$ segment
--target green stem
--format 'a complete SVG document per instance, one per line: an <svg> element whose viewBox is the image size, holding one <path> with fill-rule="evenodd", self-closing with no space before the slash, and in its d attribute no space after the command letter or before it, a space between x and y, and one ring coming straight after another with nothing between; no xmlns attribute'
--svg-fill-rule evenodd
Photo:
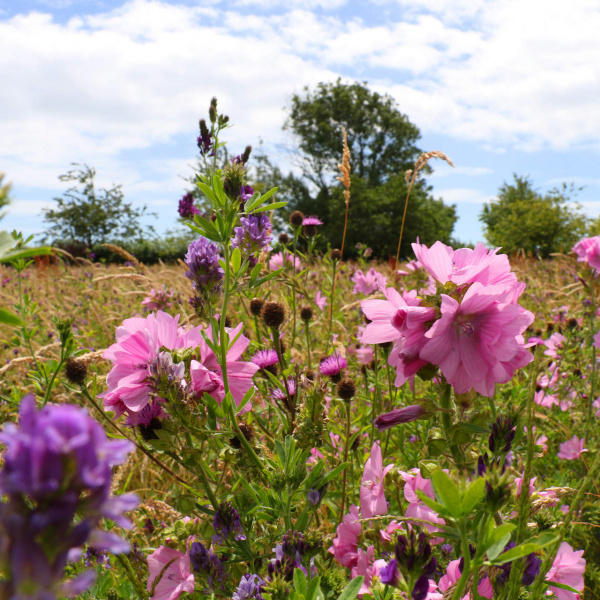
<svg viewBox="0 0 600 600"><path fill-rule="evenodd" d="M343 463L346 463L348 459L348 453L350 436L351 422L351 401L345 401L346 409L346 431ZM343 470L342 496L340 508L340 513L338 521L338 524L342 522L344 514L346 496L347 476L347 467Z"/></svg>
<svg viewBox="0 0 600 600"><path fill-rule="evenodd" d="M464 559L464 564L461 577L458 582L451 600L459 600L463 597L466 586L472 570L471 567L471 559L469 545L464 525L463 523L457 523L458 529L461 539L461 546L462 556ZM477 586L474 581L474 586Z"/></svg>
<svg viewBox="0 0 600 600"><path fill-rule="evenodd" d="M292 260L293 273L292 288L292 299L293 321L292 332L291 347L293 347L295 342L296 330L296 312L297 314L296 305L296 256L297 242L298 236L294 235L293 251ZM285 265L285 259L284 262Z"/></svg>
<svg viewBox="0 0 600 600"><path fill-rule="evenodd" d="M311 351L310 337L308 321L305 324L305 332L307 344L308 356L308 367L310 370L312 364Z"/></svg>
<svg viewBox="0 0 600 600"><path fill-rule="evenodd" d="M448 383L444 381L442 385L443 386L442 393L440 400L440 407L445 410L441 415L442 423L447 442L456 466L461 473L465 467L465 460L463 454L457 445L451 442L451 437L450 430L453 425L451 415L451 406L452 386Z"/></svg>
<svg viewBox="0 0 600 600"><path fill-rule="evenodd" d="M593 405L595 393L596 365L596 347L593 338L595 331L595 315L596 311L595 294L595 284L594 280L595 270L592 270L590 285L590 297L591 301L590 310L590 343L592 350L592 369L590 387L590 394L588 400L586 420L586 432L585 437L589 440L592 432L592 428L594 420L593 413Z"/></svg>
<svg viewBox="0 0 600 600"><path fill-rule="evenodd" d="M325 353L328 354L330 344L330 340L332 327L333 314L334 306L334 299L336 279L336 274L337 262L335 259L333 262L333 274L332 287L330 299L330 308L328 316L328 324L326 342L326 346Z"/></svg>

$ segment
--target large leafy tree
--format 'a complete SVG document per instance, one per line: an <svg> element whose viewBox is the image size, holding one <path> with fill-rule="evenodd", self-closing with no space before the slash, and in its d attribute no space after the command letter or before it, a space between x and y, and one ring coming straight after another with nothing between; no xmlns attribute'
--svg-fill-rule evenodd
<svg viewBox="0 0 600 600"><path fill-rule="evenodd" d="M404 116L392 98L372 91L363 83L344 84L339 79L334 83L321 83L312 91L306 87L303 94L292 97L285 129L293 134L296 145L295 156L303 176L284 175L276 169L265 169L262 174L268 176L269 184L279 186L278 198L289 202L288 211L300 210L306 214L317 215L326 223L320 229L322 245L340 246L344 227L345 207L340 184L336 180L342 153L342 127L346 128L351 156L352 181L346 249L351 252L357 242L368 244L379 257L395 256L407 189L404 174L407 169L411 169L421 152L415 144L420 136L419 129ZM420 179L412 189L401 251L403 256L411 255L410 244L419 236L422 242L430 243L438 239L448 243L456 218L454 207L433 198L428 187Z"/></svg>
<svg viewBox="0 0 600 600"><path fill-rule="evenodd" d="M513 184L505 183L500 187L497 200L484 205L479 218L484 225L484 233L487 241L494 246L500 246L509 254L521 251L541 257L546 257L553 253L569 251L573 244L586 233L587 219L581 212L580 206L570 200L577 190L565 184L559 189L554 189L545 194L537 192L528 178L514 174Z"/></svg>
<svg viewBox="0 0 600 600"><path fill-rule="evenodd" d="M116 241L140 241L146 233L153 232L152 226L142 226L141 219L154 213L147 213L146 206L136 208L132 204L125 202L121 185L107 189L97 189L94 181L96 170L88 166L73 164L76 168L58 178L62 181L77 183L68 189L63 196L53 199L58 203L55 209L44 209L44 221L49 224L46 232L48 237L56 241L83 243L89 248L102 243Z"/></svg>

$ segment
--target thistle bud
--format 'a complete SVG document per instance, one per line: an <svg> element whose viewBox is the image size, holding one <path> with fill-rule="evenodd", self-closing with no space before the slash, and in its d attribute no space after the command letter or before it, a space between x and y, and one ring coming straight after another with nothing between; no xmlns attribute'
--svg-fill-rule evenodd
<svg viewBox="0 0 600 600"><path fill-rule="evenodd" d="M74 384L79 385L83 384L87 375L87 367L85 363L81 361L74 358L70 358L66 361L65 368L65 374L67 378L70 382Z"/></svg>
<svg viewBox="0 0 600 600"><path fill-rule="evenodd" d="M341 260L341 251L338 249L333 249L330 254L330 259L335 262Z"/></svg>
<svg viewBox="0 0 600 600"><path fill-rule="evenodd" d="M279 328L285 319L285 309L281 303L273 301L269 301L264 304L261 311L261 315L264 322L268 327L275 329Z"/></svg>
<svg viewBox="0 0 600 600"><path fill-rule="evenodd" d="M253 298L250 302L250 311L253 316L259 316L263 307L264 303L263 299L257 298Z"/></svg>
<svg viewBox="0 0 600 600"><path fill-rule="evenodd" d="M298 211L293 211L289 217L289 221L292 226L297 227L302 226L303 221L304 219L304 215L302 212Z"/></svg>
<svg viewBox="0 0 600 600"><path fill-rule="evenodd" d="M306 322L310 321L313 317L313 311L311 307L309 306L304 306L301 308L300 315L301 319Z"/></svg>
<svg viewBox="0 0 600 600"><path fill-rule="evenodd" d="M287 233L283 232L284 233L279 234L278 240L280 244L287 245L290 241L290 239Z"/></svg>
<svg viewBox="0 0 600 600"><path fill-rule="evenodd" d="M337 386L337 391L338 395L342 400L349 401L355 396L356 392L356 388L355 384L351 379L345 378L340 381Z"/></svg>
<svg viewBox="0 0 600 600"><path fill-rule="evenodd" d="M213 97L210 104L209 111L209 118L211 123L216 123L217 119L217 98Z"/></svg>
<svg viewBox="0 0 600 600"><path fill-rule="evenodd" d="M247 145L241 157L241 162L245 165L248 161L250 157L252 149L252 145Z"/></svg>

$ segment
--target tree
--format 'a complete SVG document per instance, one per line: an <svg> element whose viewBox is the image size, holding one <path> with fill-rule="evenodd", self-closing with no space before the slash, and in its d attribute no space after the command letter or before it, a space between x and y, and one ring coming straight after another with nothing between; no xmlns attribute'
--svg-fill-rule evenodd
<svg viewBox="0 0 600 600"><path fill-rule="evenodd" d="M579 205L571 202L571 197L578 191L572 185L562 184L561 189L553 189L544 195L536 191L528 178L514 174L514 182L510 184L505 183L500 187L497 200L485 205L478 219L484 224L484 234L488 242L494 246L501 246L504 252L511 254L521 250L543 258L553 253L568 251L578 239L586 233L587 221Z"/></svg>
<svg viewBox="0 0 600 600"><path fill-rule="evenodd" d="M306 214L318 215L325 223L320 229L323 245L329 241L333 247L340 247L344 227L345 207L340 184L336 180L342 153L342 127L346 128L351 156L352 182L346 247L350 253L357 242L367 243L378 257L395 256L407 189L404 174L407 169L411 169L421 152L415 144L420 136L418 128L403 115L392 98L369 90L365 83L343 84L339 78L335 83L319 83L314 91L305 88L304 95L292 96L289 116L284 127L293 133L298 145L296 154L304 180L292 174L285 176L272 170L269 184L279 186L278 199L288 201L288 211L300 210ZM410 244L419 236L421 241L430 243L438 239L448 243L456 218L454 207L432 197L428 188L421 179L413 188L410 199L401 252L404 257L411 254Z"/></svg>
<svg viewBox="0 0 600 600"><path fill-rule="evenodd" d="M97 244L113 241L139 241L143 239L146 232L155 232L151 226L143 227L140 221L144 216L157 216L153 213L147 213L147 207L134 208L132 204L125 202L121 185L108 189L96 189L94 181L96 170L86 165L80 166L74 163L76 168L58 178L62 181L74 181L79 184L68 189L63 197L53 198L58 204L57 209L44 209L44 220L51 225L47 228L47 236L56 241L83 243L89 248Z"/></svg>
<svg viewBox="0 0 600 600"><path fill-rule="evenodd" d="M3 184L3 180L6 175L0 171L0 220L7 214L5 212L1 212L3 208L10 204L10 198L9 194L12 186L8 183Z"/></svg>

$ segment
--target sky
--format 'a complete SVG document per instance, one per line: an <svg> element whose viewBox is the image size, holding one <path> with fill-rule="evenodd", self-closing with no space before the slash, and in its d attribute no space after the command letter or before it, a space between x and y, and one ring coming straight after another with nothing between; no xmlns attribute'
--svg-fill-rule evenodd
<svg viewBox="0 0 600 600"><path fill-rule="evenodd" d="M493 201L502 183L512 181L513 174L528 176L542 194L566 181L583 188L576 198L590 217L600 213L600 0L570 0L567 11L564 0L302 0L0 0L0 170L12 184L12 203L0 227L34 234L43 231L42 208L55 206L54 198L66 192L67 184L57 178L78 163L95 167L99 188L121 184L127 201L159 213L153 224L160 233L177 225L176 208L198 154L196 143L198 118L205 117L211 97L218 97L219 111L229 115L235 127L226 131L230 153L241 153L246 144L258 145L285 170L290 167L289 151L295 141L282 128L292 95L341 77L343 82L367 82L370 89L393 96L399 108L421 131L420 150L440 150L450 156L456 168L432 160L433 174L427 178L435 196L457 206L456 240L473 243L484 239L479 216L484 202Z"/></svg>

